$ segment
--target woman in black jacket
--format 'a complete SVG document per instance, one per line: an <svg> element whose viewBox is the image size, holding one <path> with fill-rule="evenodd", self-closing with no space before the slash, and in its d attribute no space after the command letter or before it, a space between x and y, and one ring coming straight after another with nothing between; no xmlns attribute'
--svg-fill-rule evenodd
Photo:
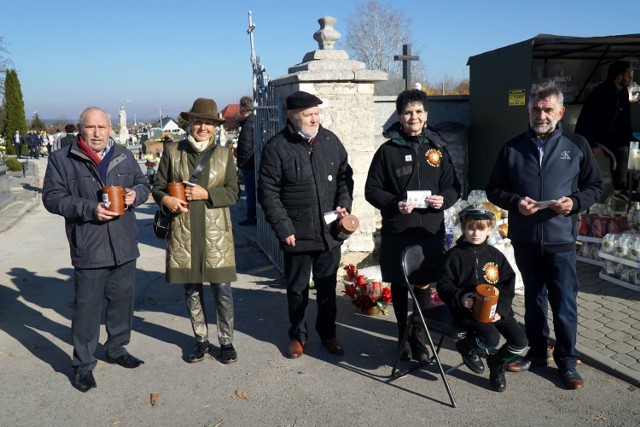
<svg viewBox="0 0 640 427"><path fill-rule="evenodd" d="M399 120L384 133L389 139L376 152L370 166L365 187L365 199L382 213L380 264L383 281L391 283L392 296L400 340L407 326L408 292L403 283L401 255L405 248L414 244L420 244L429 263L420 280L421 285L414 288L418 304L424 313L430 302L429 283L437 283L444 253L444 211L456 202L460 194L460 185L444 140L434 131L427 126L428 102L426 94L420 90L408 90L401 93L396 100L396 110ZM409 341L413 359L421 361L428 359L423 330L414 324ZM404 350L403 359L408 359L408 350Z"/></svg>

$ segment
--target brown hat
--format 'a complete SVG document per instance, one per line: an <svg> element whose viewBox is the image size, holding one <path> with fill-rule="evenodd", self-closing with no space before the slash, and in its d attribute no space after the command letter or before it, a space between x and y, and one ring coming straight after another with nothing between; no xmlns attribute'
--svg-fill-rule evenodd
<svg viewBox="0 0 640 427"><path fill-rule="evenodd" d="M76 129L75 125L71 124L67 124L65 127L65 132L68 133L72 133L76 131Z"/></svg>
<svg viewBox="0 0 640 427"><path fill-rule="evenodd" d="M287 108L288 110L297 109L301 109L313 107L323 103L319 98L309 93L302 91L297 91L292 94L286 99Z"/></svg>
<svg viewBox="0 0 640 427"><path fill-rule="evenodd" d="M218 117L218 108L216 102L212 99L203 98L199 98L195 100L191 109L189 112L181 112L180 115L183 119L188 120L192 117L197 118L209 119L213 121L217 124L221 124L226 123L224 119Z"/></svg>

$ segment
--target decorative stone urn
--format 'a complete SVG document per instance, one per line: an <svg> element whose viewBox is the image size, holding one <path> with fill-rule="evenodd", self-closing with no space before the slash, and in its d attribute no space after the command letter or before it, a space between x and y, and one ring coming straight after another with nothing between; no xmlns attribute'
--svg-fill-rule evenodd
<svg viewBox="0 0 640 427"><path fill-rule="evenodd" d="M339 32L333 28L337 21L334 17L326 16L317 20L321 28L314 33L313 37L318 43L320 49L332 50L334 46L335 42L339 40L341 36Z"/></svg>

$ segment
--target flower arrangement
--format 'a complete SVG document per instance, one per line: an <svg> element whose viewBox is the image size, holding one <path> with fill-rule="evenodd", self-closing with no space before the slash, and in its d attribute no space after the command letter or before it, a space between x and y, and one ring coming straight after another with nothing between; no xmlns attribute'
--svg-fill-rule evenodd
<svg viewBox="0 0 640 427"><path fill-rule="evenodd" d="M365 313L374 308L378 308L384 314L388 313L387 305L391 302L391 291L388 285L386 285L379 281L369 280L363 275L359 274L355 265L351 264L344 267L346 274L344 281L345 290L343 292L352 300L353 304L361 310L361 312Z"/></svg>
<svg viewBox="0 0 640 427"><path fill-rule="evenodd" d="M151 169L155 167L156 165L160 160L160 158L153 158L155 157L151 154L148 154L142 157L146 160L145 165L148 169Z"/></svg>

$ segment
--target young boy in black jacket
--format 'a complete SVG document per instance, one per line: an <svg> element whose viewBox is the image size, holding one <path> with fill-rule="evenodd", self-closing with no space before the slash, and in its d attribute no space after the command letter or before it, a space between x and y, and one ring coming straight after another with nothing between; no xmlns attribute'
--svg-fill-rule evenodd
<svg viewBox="0 0 640 427"><path fill-rule="evenodd" d="M473 371L480 374L484 372L484 365L480 356L486 354L490 373L490 382L493 389L502 393L506 388L505 370L507 364L518 357L527 347L527 339L514 317L512 302L515 291L515 274L508 261L500 251L486 243L492 228L493 212L472 205L460 212L459 217L463 235L446 255L443 274L437 285L438 294L441 300L450 307L455 323L468 331L466 338L457 342L456 347L461 354L465 365ZM480 284L490 284L498 288L499 296L494 318L491 323L482 323L473 318L471 313L476 287ZM506 343L498 348L501 335L505 337Z"/></svg>

